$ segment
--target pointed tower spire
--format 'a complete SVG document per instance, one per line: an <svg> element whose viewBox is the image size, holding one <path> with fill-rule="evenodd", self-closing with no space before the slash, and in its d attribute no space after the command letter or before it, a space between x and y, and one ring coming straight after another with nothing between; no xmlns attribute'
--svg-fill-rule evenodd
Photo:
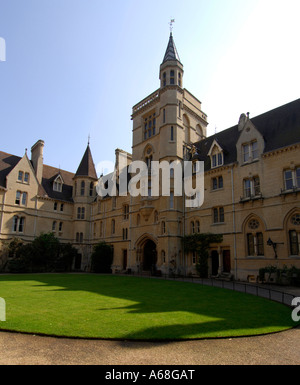
<svg viewBox="0 0 300 385"><path fill-rule="evenodd" d="M169 40L168 44L162 64L160 66L160 74L161 88L168 86L177 86L183 89L183 85L182 81L184 72L183 70L183 66L180 60L179 55L174 42L172 31L172 24L175 20L171 20L171 28Z"/></svg>
<svg viewBox="0 0 300 385"><path fill-rule="evenodd" d="M93 160L90 148L88 142L87 148L84 154L80 164L75 175L75 177L81 176L88 177L95 179L98 179Z"/></svg>
<svg viewBox="0 0 300 385"><path fill-rule="evenodd" d="M169 41L165 55L162 64L168 61L179 61L180 63L180 59L175 45L173 37L172 32L170 32L170 36Z"/></svg>

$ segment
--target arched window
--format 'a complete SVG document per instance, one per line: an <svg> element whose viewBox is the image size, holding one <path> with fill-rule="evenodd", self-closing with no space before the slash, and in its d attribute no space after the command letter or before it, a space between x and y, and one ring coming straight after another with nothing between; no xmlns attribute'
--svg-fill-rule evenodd
<svg viewBox="0 0 300 385"><path fill-rule="evenodd" d="M263 228L260 222L257 218L253 217L248 220L248 221L246 225L246 229L247 253L248 256L264 256L264 243Z"/></svg>
<svg viewBox="0 0 300 385"><path fill-rule="evenodd" d="M195 226L194 221L191 221L190 226L191 234L194 234L195 232Z"/></svg>
<svg viewBox="0 0 300 385"><path fill-rule="evenodd" d="M164 234L165 234L166 230L166 226L165 221L162 221L161 226L161 233Z"/></svg>

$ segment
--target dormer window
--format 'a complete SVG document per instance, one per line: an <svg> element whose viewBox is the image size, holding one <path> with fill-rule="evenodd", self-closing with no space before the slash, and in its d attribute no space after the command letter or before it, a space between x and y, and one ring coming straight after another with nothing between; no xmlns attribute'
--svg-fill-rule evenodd
<svg viewBox="0 0 300 385"><path fill-rule="evenodd" d="M63 181L60 175L59 174L55 180L54 179L53 186L53 191L60 192L62 192L63 182Z"/></svg>
<svg viewBox="0 0 300 385"><path fill-rule="evenodd" d="M210 156L211 162L211 168L214 168L222 166L224 163L224 155L223 150L217 142L215 139L208 154Z"/></svg>
<svg viewBox="0 0 300 385"><path fill-rule="evenodd" d="M257 141L254 141L250 143L243 144L242 149L243 155L243 159L244 163L249 162L250 162L253 160L254 160L258 159L258 145Z"/></svg>
<svg viewBox="0 0 300 385"><path fill-rule="evenodd" d="M223 155L222 153L218 153L213 155L212 156L212 168L217 167L223 165Z"/></svg>

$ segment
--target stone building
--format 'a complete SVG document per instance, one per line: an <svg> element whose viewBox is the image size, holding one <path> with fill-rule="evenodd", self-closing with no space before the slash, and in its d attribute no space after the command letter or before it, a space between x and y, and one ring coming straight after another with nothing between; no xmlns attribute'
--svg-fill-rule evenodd
<svg viewBox="0 0 300 385"><path fill-rule="evenodd" d="M236 279L246 280L257 276L260 268L271 265L300 267L300 99L253 118L246 114L241 114L237 125L207 138L207 116L202 110L201 102L183 87L184 71L171 33L166 52L160 68L160 85L158 89L133 107L132 154L116 149L116 170L122 157L127 161L121 172L128 173L128 166L135 161L144 161L151 168L151 162L181 162L188 160L204 162L204 201L202 207L186 208L184 195L177 196L174 183L174 172L170 171L170 196L151 195L150 172L147 181L148 196L136 197L118 192L117 196L99 197L96 190L98 180L89 144L75 174L43 164L43 152L44 142L40 139L31 149L31 158L26 153L21 157L0 152L0 239L1 243L17 237L29 242L42 232L53 232L63 242L70 242L79 249L80 255L73 266L75 270L89 271L92 246L101 241L106 241L114 246L113 271L150 271L154 268L165 273L172 271L184 274L195 274L197 258L193 253L186 253L182 244L182 236L194 233L214 233L223 235L222 243L210 246L209 274L213 276L224 273L232 274ZM117 182L121 176L117 173Z"/></svg>

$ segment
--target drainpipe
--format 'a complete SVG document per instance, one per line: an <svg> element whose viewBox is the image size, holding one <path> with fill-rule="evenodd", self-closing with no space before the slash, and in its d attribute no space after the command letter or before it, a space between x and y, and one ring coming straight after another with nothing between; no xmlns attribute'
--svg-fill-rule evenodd
<svg viewBox="0 0 300 385"><path fill-rule="evenodd" d="M1 214L0 223L0 235L1 233L2 225L4 213L5 202L6 192L4 189L4 192L2 202Z"/></svg>
<svg viewBox="0 0 300 385"><path fill-rule="evenodd" d="M235 278L237 281L237 261L236 242L236 228L235 211L235 207L234 190L234 186L233 169L234 165L232 165L231 172L231 178L232 196L232 202L233 220L233 226L234 244L234 252L235 270Z"/></svg>

